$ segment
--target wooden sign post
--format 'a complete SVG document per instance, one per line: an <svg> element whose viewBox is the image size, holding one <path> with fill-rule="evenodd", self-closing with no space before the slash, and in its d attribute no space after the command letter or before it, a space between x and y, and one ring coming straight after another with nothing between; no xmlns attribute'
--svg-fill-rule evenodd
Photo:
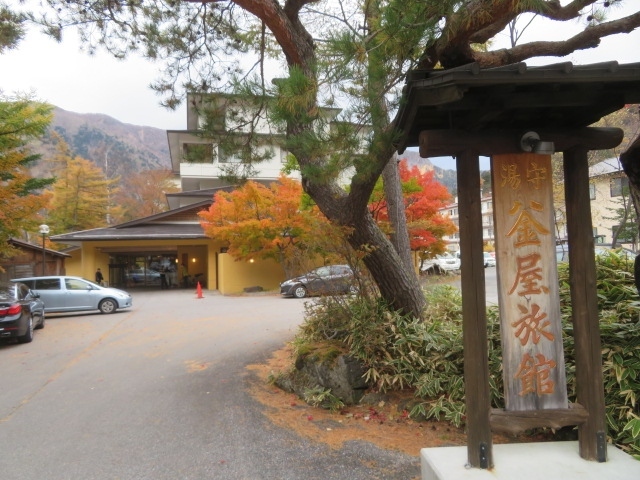
<svg viewBox="0 0 640 480"><path fill-rule="evenodd" d="M492 181L496 235L499 298L506 411L524 411L568 408L565 366L564 361L555 246L551 160L550 155L526 154L509 154L492 156Z"/></svg>

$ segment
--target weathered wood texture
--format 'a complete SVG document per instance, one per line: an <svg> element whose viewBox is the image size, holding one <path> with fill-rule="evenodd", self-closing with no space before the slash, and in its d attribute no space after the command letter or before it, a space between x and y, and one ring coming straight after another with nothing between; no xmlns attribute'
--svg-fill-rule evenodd
<svg viewBox="0 0 640 480"><path fill-rule="evenodd" d="M512 435L517 435L533 428L546 427L557 429L567 426L582 425L588 418L588 413L584 407L578 404L569 404L569 408L565 409L531 410L533 411L508 411L500 409L491 409L490 420L492 431L500 433L504 433Z"/></svg>
<svg viewBox="0 0 640 480"><path fill-rule="evenodd" d="M490 404L485 288L483 249L482 240L482 214L481 210L479 156L471 151L466 151L457 156L457 174L459 197L459 227L462 263L461 281L463 320L465 399L467 412L468 458L469 465L476 468L489 468L493 467L492 448L492 439L489 421Z"/></svg>
<svg viewBox="0 0 640 480"><path fill-rule="evenodd" d="M508 130L472 132L456 130L432 130L420 132L420 156L427 157L455 155L467 149L473 150L479 154L488 156L502 154L522 153L520 141L525 132L521 130ZM542 140L554 142L556 151L565 151L575 147L586 148L590 150L607 149L615 147L622 141L623 131L618 128L608 128L586 127L586 128L557 131L536 130Z"/></svg>
<svg viewBox="0 0 640 480"><path fill-rule="evenodd" d="M513 155L493 155L492 160L492 182L499 299L506 410L566 409L568 405L559 300L557 266L555 247L551 159L550 155L517 154Z"/></svg>
<svg viewBox="0 0 640 480"><path fill-rule="evenodd" d="M577 148L564 152L565 201L566 202L570 273L570 286L576 362L576 383L577 401L585 407L589 414L588 420L579 427L579 448L581 457L589 460L606 461L606 430L601 345L598 314L594 242L591 219L587 155L587 148Z"/></svg>

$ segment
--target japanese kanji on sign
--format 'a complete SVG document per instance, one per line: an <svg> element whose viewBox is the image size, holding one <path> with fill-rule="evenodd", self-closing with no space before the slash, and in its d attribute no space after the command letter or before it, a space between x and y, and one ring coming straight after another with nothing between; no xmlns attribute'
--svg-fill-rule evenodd
<svg viewBox="0 0 640 480"><path fill-rule="evenodd" d="M550 155L520 154L516 155L494 155L492 162L494 203L500 309L506 409L518 411L568 408L556 264L551 165Z"/></svg>

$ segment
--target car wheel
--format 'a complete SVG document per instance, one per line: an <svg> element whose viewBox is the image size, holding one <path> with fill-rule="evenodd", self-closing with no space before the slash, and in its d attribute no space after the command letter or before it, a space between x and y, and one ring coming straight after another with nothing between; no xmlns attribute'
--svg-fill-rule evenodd
<svg viewBox="0 0 640 480"><path fill-rule="evenodd" d="M28 327L26 333L22 336L17 337L19 343L30 343L33 339L34 326L33 323L33 317L31 316L30 315L29 320Z"/></svg>
<svg viewBox="0 0 640 480"><path fill-rule="evenodd" d="M356 295L358 293L358 289L357 286L353 285L351 285L350 284L348 293L354 295Z"/></svg>
<svg viewBox="0 0 640 480"><path fill-rule="evenodd" d="M43 329L45 326L45 316L44 311L40 317L41 319L39 323L35 328L36 329Z"/></svg>
<svg viewBox="0 0 640 480"><path fill-rule="evenodd" d="M299 286L296 286L293 292L294 297L297 298L303 298L307 296L307 291L305 287L301 285L297 285Z"/></svg>
<svg viewBox="0 0 640 480"><path fill-rule="evenodd" d="M117 308L117 304L116 303L113 299L108 298L101 301L98 307L101 313L104 314L114 313L115 312Z"/></svg>

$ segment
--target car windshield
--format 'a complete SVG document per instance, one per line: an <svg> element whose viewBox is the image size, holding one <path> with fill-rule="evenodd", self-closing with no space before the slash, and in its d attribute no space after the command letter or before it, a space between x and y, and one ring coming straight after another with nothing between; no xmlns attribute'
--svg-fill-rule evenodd
<svg viewBox="0 0 640 480"><path fill-rule="evenodd" d="M16 284L12 283L0 289L0 301L7 302L12 302L18 299L25 299L29 295L30 291L26 285L22 284Z"/></svg>

